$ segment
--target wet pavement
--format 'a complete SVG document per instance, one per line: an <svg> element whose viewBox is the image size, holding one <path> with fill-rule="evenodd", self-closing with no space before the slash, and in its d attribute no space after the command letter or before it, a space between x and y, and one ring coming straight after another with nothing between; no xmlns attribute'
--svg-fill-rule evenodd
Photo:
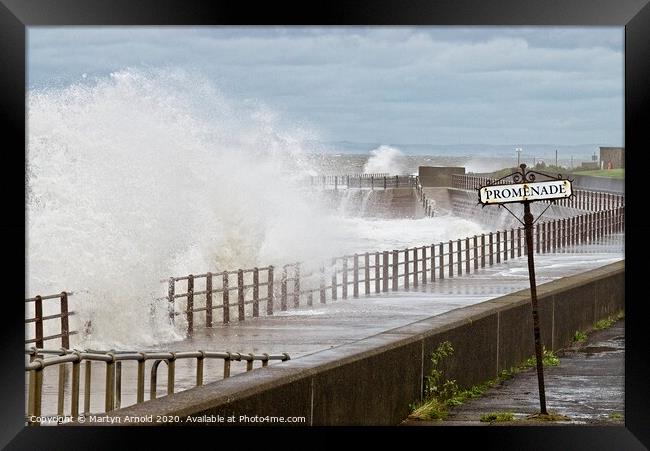
<svg viewBox="0 0 650 451"><path fill-rule="evenodd" d="M428 421L408 420L403 424L419 426L516 425L615 425L622 426L624 422L624 357L625 351L624 320L618 320L611 328L593 331L585 342L575 344L571 347L557 353L560 360L559 366L545 368L546 404L549 412L565 416L567 420L557 421L539 421L527 417L539 412L540 407L539 402L537 374L533 367L490 389L481 397L449 410L449 415L445 421ZM480 416L495 412L511 412L515 421L490 423L480 421Z"/></svg>

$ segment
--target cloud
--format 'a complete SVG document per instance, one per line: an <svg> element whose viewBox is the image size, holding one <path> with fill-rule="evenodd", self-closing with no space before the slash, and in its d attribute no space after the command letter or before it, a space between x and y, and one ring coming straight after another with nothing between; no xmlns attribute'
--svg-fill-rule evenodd
<svg viewBox="0 0 650 451"><path fill-rule="evenodd" d="M30 87L67 84L80 80L82 73L100 77L128 66L179 67L204 73L223 91L235 97L264 103L291 121L312 123L328 139L373 142L469 143L538 142L547 135L564 144L603 142L623 145L623 28L533 27L345 27L322 28L298 27L31 27L28 32L28 70Z"/></svg>

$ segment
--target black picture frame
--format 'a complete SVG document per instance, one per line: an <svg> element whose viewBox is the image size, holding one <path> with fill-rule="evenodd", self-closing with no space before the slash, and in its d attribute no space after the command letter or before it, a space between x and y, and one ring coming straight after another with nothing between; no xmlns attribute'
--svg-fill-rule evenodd
<svg viewBox="0 0 650 451"><path fill-rule="evenodd" d="M149 449L162 442L169 444L175 439L186 446L223 446L226 438L234 446L248 444L253 439L288 447L294 439L298 446L311 446L293 432L278 427L254 432L218 434L211 428L194 429L190 432L182 429L137 428L59 427L28 428L24 427L24 332L23 313L15 311L24 292L25 236L25 155L26 27L46 25L572 25L625 26L625 103L626 191L627 203L636 204L640 196L634 189L644 177L641 172L647 165L646 129L650 123L650 7L647 0L504 0L497 2L474 0L448 0L302 1L262 2L253 5L243 1L151 0L0 0L0 110L5 128L2 183L4 214L0 226L5 239L4 302L1 331L3 349L0 379L2 405L0 443L10 449L113 449L133 445L142 439ZM480 448L509 449L603 449L630 450L650 447L648 404L650 400L650 362L643 304L647 301L643 294L645 272L643 238L648 229L642 218L641 207L626 210L626 239L626 291L625 427L546 427L434 428L397 428L388 430L390 435L420 435L431 443L464 443L471 438L481 440ZM321 437L317 443L321 446L330 441L334 447L340 442L329 430L313 428ZM382 438L387 430L372 428L372 435ZM334 432L347 432L349 428L339 428ZM169 436L170 429L181 433Z"/></svg>

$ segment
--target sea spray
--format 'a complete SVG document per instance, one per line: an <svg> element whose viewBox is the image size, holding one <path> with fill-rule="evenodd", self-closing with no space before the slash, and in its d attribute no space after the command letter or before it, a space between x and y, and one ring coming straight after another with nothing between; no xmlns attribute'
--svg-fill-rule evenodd
<svg viewBox="0 0 650 451"><path fill-rule="evenodd" d="M407 173L408 163L402 151L394 147L386 145L382 145L377 148L370 151L371 156L365 164L362 171L367 174L375 174L380 173L392 175L399 174L403 174Z"/></svg>
<svg viewBox="0 0 650 451"><path fill-rule="evenodd" d="M152 328L151 301L164 294L160 277L265 264L277 264L337 250L330 242L324 242L330 225L294 184L309 169L302 164L302 141L312 135L301 129L286 130L278 125L277 117L263 108L230 102L205 80L185 72L124 70L93 82L87 81L64 88L30 91L28 97L27 252L28 293L47 293L76 290L73 300L79 322L92 319L94 345L131 346L181 338L177 330L168 326L165 316L160 314Z"/></svg>
<svg viewBox="0 0 650 451"><path fill-rule="evenodd" d="M461 230L480 234L481 227L469 221L428 218L417 220L377 221L359 217L349 210L343 215L317 201L319 191L305 185L305 177L314 173L305 152L315 133L301 128L287 127L271 109L254 103L231 100L201 76L172 70L128 70L92 81L87 79L65 88L32 90L28 94L27 213L27 295L48 294L68 290L76 292L69 301L76 312L71 329L81 330L86 321L92 320L92 335L80 342L76 335L74 345L97 348L136 348L184 338L183 328L170 326L165 299L165 286L160 280L168 277L301 261L318 261L352 252L363 252L425 244L457 237ZM383 162L372 171L394 173L400 169L395 152L377 149L376 157Z"/></svg>

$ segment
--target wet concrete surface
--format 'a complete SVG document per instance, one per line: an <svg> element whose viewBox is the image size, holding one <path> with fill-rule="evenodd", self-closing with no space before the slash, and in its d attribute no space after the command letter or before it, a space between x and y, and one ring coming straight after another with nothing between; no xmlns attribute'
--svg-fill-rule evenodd
<svg viewBox="0 0 650 451"><path fill-rule="evenodd" d="M439 280L409 290L368 295L320 304L315 301L314 306L275 312L273 316L247 319L241 322L234 321L229 324L197 329L192 337L182 341L161 344L155 349L178 351L199 350L278 354L287 352L292 359L363 339L379 333L455 309L471 305L510 293L529 288L527 262L524 256L481 269L476 273ZM622 235L604 243L581 247L554 254L536 254L537 285L612 263L623 259ZM193 387L195 379L195 359L176 361L176 392ZM122 382L122 407L135 403L136 374L135 363L123 365ZM55 372L47 368L44 380L44 411L55 411L57 389ZM104 370L93 371L92 406L103 406ZM205 361L205 383L223 378L223 364L221 360ZM165 368L162 364L159 377L158 394L164 396L166 389ZM245 362L232 362L231 375L246 371ZM147 393L150 363L146 362ZM268 365L282 364L276 361Z"/></svg>
<svg viewBox="0 0 650 451"><path fill-rule="evenodd" d="M537 373L534 368L527 370L504 382L490 389L481 397L450 409L448 418L444 421L427 421L407 420L404 425L429 426L438 426L497 425L506 426L529 425L533 426L546 425L605 425L622 426L624 422L624 357L625 351L624 320L619 320L609 329L592 331L586 342L575 344L571 347L557 353L560 360L559 366L545 368L546 403L547 411L568 417L565 421L541 421L528 418L540 411ZM492 423L480 422L480 416L494 412L511 412L515 421Z"/></svg>

